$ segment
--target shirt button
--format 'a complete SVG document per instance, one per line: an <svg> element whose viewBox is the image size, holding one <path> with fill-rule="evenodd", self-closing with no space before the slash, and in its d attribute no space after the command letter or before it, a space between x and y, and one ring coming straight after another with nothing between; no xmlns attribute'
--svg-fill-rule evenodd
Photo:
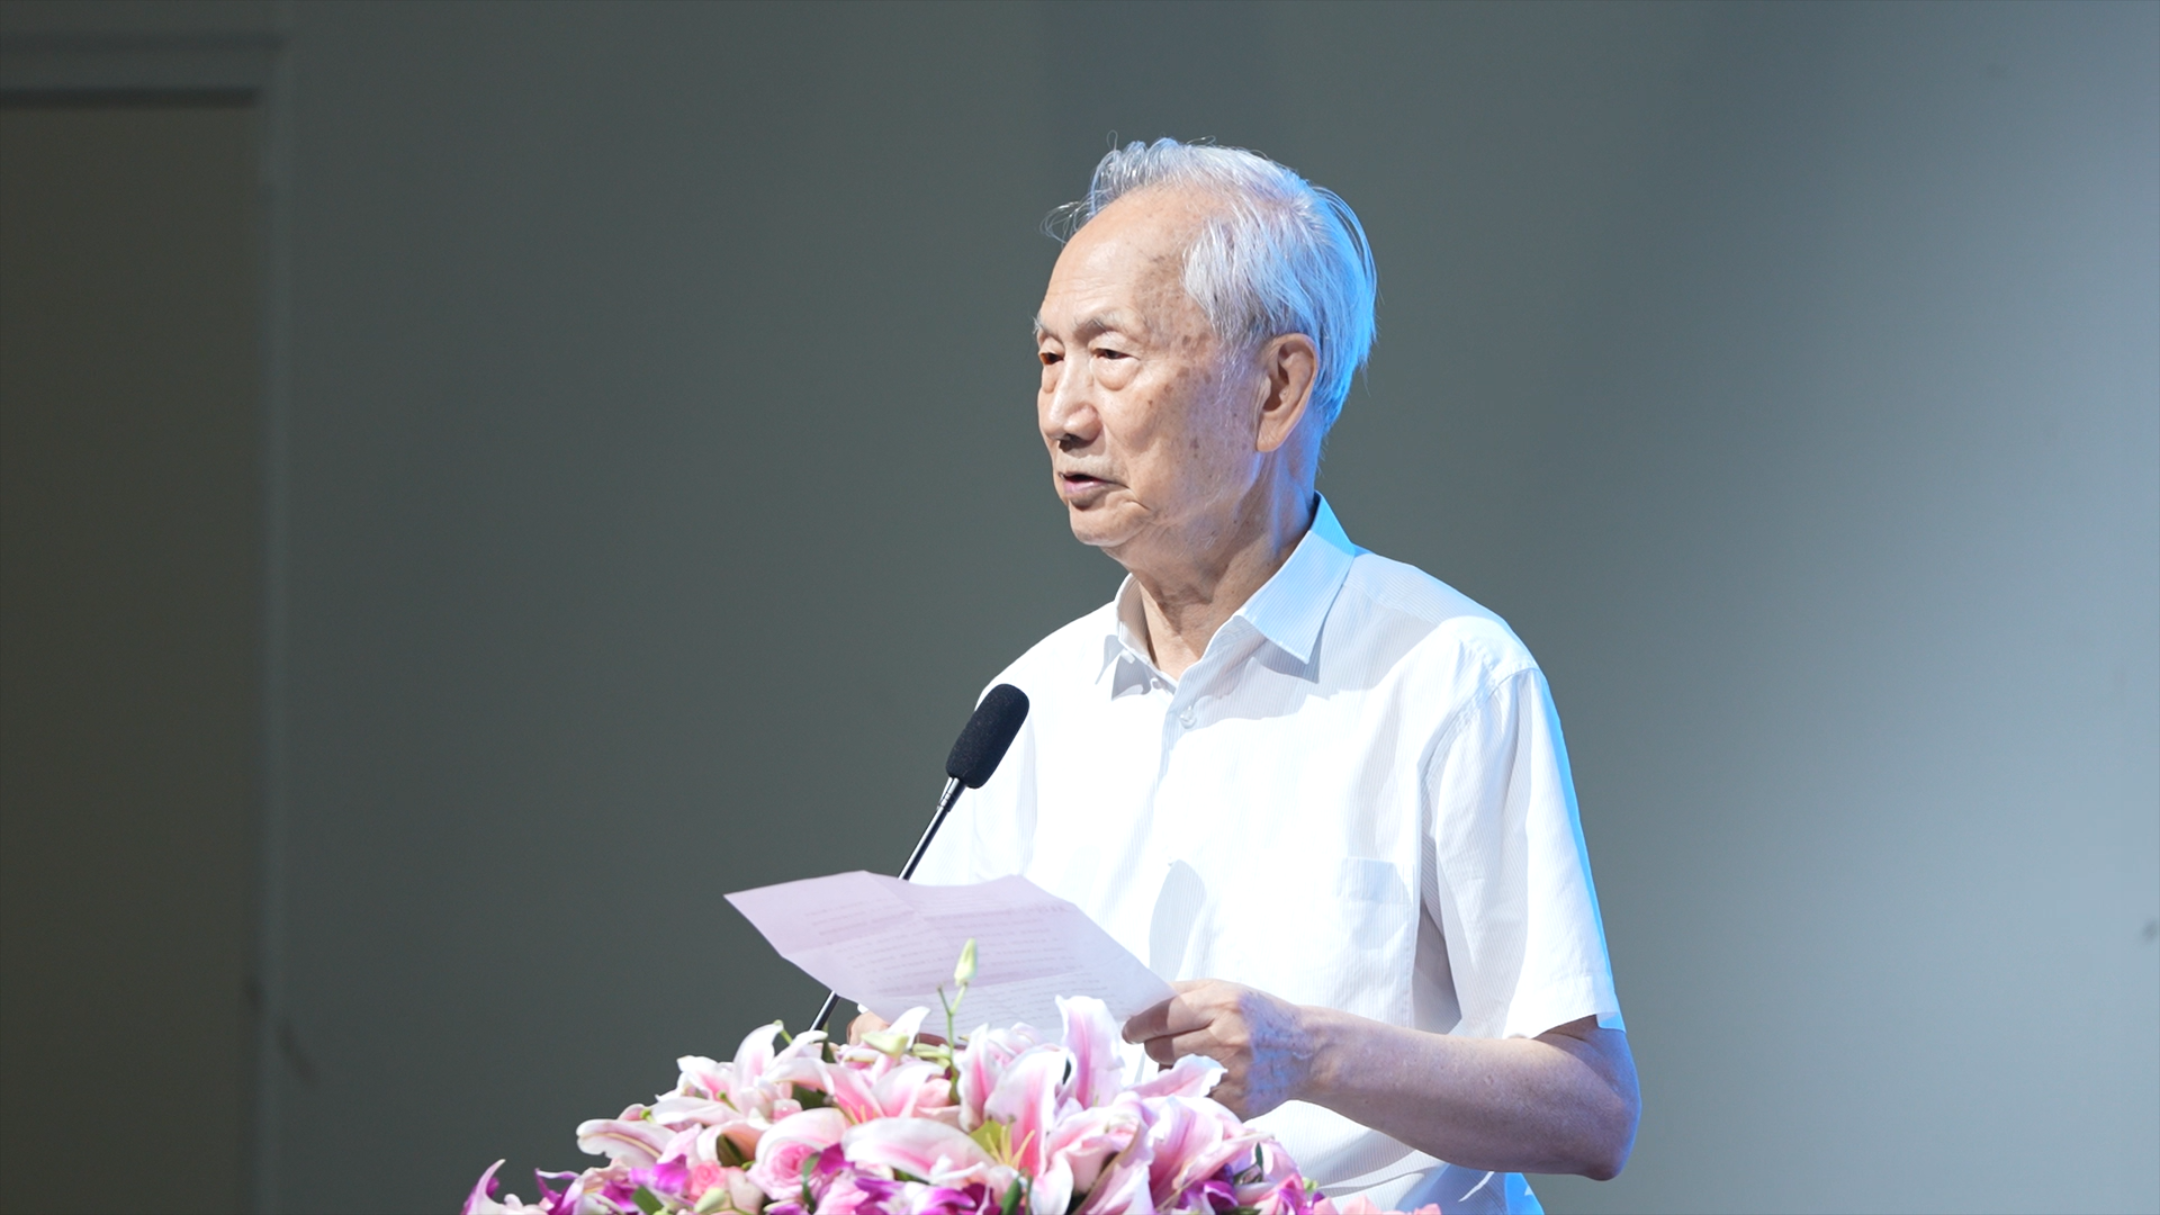
<svg viewBox="0 0 2160 1215"><path fill-rule="evenodd" d="M1194 726L1197 716L1195 709L1189 706L1179 713L1179 723L1188 729Z"/></svg>

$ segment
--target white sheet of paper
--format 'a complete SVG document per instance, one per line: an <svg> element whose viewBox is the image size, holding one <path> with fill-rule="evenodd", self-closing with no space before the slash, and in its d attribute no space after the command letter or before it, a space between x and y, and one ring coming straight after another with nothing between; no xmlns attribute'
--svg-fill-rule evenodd
<svg viewBox="0 0 2160 1215"><path fill-rule="evenodd" d="M1017 875L960 887L916 884L859 871L762 887L725 896L783 956L813 977L890 1021L918 1004L932 1010L930 1025L942 1032L938 987L952 994L954 967L968 938L977 940L978 970L958 1014L962 1031L987 1023L998 1028L1022 1022L1054 1035L1061 1025L1055 997L1087 995L1101 999L1120 1021L1173 995L1175 991L1076 907Z"/></svg>

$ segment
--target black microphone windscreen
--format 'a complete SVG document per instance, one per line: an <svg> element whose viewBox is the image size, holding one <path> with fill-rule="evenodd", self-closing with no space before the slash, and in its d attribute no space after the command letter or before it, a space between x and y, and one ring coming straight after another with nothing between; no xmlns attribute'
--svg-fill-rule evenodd
<svg viewBox="0 0 2160 1215"><path fill-rule="evenodd" d="M1029 702L1024 692L1011 684L999 684L987 693L961 732L948 757L946 773L969 788L979 788L990 778L1002 760L1028 713Z"/></svg>

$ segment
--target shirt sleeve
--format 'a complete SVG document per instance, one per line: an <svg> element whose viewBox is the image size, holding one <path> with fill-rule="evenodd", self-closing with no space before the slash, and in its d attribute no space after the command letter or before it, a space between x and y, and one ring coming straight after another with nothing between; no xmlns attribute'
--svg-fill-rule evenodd
<svg viewBox="0 0 2160 1215"><path fill-rule="evenodd" d="M1479 1037L1533 1036L1581 1017L1596 1016L1600 1025L1624 1030L1558 716L1542 674L1535 666L1493 678L1484 697L1458 714L1437 746L1427 775L1429 819L1422 895L1431 918L1441 927L1462 1020L1454 1032Z"/></svg>

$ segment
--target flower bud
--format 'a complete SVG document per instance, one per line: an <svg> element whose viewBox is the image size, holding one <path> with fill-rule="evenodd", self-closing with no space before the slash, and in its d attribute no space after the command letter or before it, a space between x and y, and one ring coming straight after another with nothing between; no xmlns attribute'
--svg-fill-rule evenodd
<svg viewBox="0 0 2160 1215"><path fill-rule="evenodd" d="M977 969L977 946L975 938L970 938L965 943L954 973L955 985L960 988L966 988L975 976Z"/></svg>

